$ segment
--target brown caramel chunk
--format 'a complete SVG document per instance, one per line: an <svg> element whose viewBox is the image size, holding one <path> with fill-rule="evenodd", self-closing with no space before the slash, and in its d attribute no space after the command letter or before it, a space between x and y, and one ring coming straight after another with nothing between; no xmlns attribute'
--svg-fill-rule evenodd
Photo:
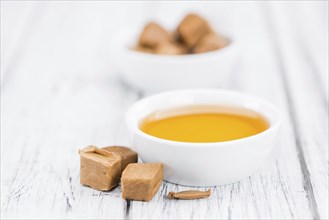
<svg viewBox="0 0 329 220"><path fill-rule="evenodd" d="M180 37L186 45L190 48L194 47L194 46L205 34L213 32L207 21L201 17L195 14L188 14L181 22L177 28L177 31Z"/></svg>
<svg viewBox="0 0 329 220"><path fill-rule="evenodd" d="M227 39L225 38L212 33L210 34L208 34L202 37L201 39L196 45L193 50L194 53L200 53L207 52L223 48L224 47L229 43Z"/></svg>
<svg viewBox="0 0 329 220"><path fill-rule="evenodd" d="M138 45L134 48L132 48L133 50L146 53L151 53L153 54L155 52L153 48L148 47L140 45Z"/></svg>
<svg viewBox="0 0 329 220"><path fill-rule="evenodd" d="M176 55L183 54L187 52L185 48L182 46L176 43L168 42L170 41L166 41L161 43L160 43L156 49L155 48L155 53L157 54L172 55Z"/></svg>
<svg viewBox="0 0 329 220"><path fill-rule="evenodd" d="M122 190L122 197L125 199L145 201L150 201L154 196L158 190L162 182L163 178L163 165L160 163L133 163L128 165L122 174L121 182Z"/></svg>
<svg viewBox="0 0 329 220"><path fill-rule="evenodd" d="M191 190L179 192L169 192L168 194L168 198L171 199L181 199L186 200L197 199L206 198L210 196L211 195L211 191L210 189L206 191Z"/></svg>
<svg viewBox="0 0 329 220"><path fill-rule="evenodd" d="M121 169L121 158L117 155L105 150L98 148L94 146L89 146L79 151L80 157L80 180L81 184L91 187L98 190L105 191L109 190L118 185L120 181Z"/></svg>
<svg viewBox="0 0 329 220"><path fill-rule="evenodd" d="M158 46L161 42L168 41L170 41L170 34L163 28L159 25L153 22L151 22L144 27L144 29L141 34L139 40L139 45L146 47L154 48Z"/></svg>
<svg viewBox="0 0 329 220"><path fill-rule="evenodd" d="M101 148L112 153L120 156L121 158L121 170L123 171L129 163L137 163L138 161L138 154L134 151L127 147L117 146L111 146L107 147Z"/></svg>

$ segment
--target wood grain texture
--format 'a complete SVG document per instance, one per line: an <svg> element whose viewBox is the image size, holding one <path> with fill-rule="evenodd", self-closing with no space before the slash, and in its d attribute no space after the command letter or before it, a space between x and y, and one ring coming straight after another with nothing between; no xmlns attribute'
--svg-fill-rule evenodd
<svg viewBox="0 0 329 220"><path fill-rule="evenodd" d="M246 92L268 100L280 108L283 118L283 123L272 160L256 174L243 181L230 185L211 187L212 195L209 199L182 201L165 199L168 192L196 189L204 190L209 189L181 186L164 182L151 202L126 201L122 199L120 186L109 192L101 192L79 185L79 164L78 149L91 144L102 146L117 144L129 146L126 129L123 122L124 112L132 103L148 94L130 87L118 75L92 74L68 68L70 72L62 72L61 64L38 63L38 57L44 54L48 59L56 57L46 53L52 47L40 47L36 53L33 49L43 37L47 38L47 23L39 20L43 18L46 22L58 9L64 15L70 10L61 8L56 3L40 3L47 13L41 13L39 19L29 19L35 22L35 31L23 31L28 36L13 52L5 69L1 67L2 73L6 70L5 79L1 85L1 218L48 218L121 219L293 219L328 219L328 49L328 24L325 20L329 15L321 9L328 6L328 2L305 3L293 2L270 2L246 3L222 3L238 15L229 22L236 27L237 35L241 36L241 61L227 84L223 88ZM71 24L62 26L57 36L64 36ZM207 8L213 20L219 20L215 9ZM20 59L15 60L15 53L20 53ZM47 6L53 4L59 8Z"/></svg>

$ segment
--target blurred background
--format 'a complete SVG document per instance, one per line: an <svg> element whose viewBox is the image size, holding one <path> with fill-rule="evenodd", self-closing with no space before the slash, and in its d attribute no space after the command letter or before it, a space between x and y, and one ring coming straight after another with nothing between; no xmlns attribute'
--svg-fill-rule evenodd
<svg viewBox="0 0 329 220"><path fill-rule="evenodd" d="M205 12L208 20L217 20L219 25L224 24L230 26L235 25L230 17L245 11L244 6L240 4L226 4L225 8L221 7L221 3L211 2L201 4L197 2L169 2L159 1L155 2L113 1L102 1L98 2L88 1L40 1L36 2L14 1L2 1L2 20L1 31L3 68L2 73L4 78L14 64L10 62L24 61L33 65L34 71L41 71L57 69L59 71L71 74L77 73L82 74L101 74L113 72L113 63L111 63L111 40L123 29L141 27L149 20L160 20L164 26L176 25L188 11ZM232 8L231 12L227 13L227 7Z"/></svg>
<svg viewBox="0 0 329 220"><path fill-rule="evenodd" d="M292 22L293 26L297 30L301 40L313 37L314 45L308 45L316 54L318 62L324 63L327 57L326 51L320 48L325 48L329 45L327 41L328 33L325 29L328 25L328 1L311 2L303 1L258 3L254 2L226 1L222 2L210 1L201 2L195 1L188 2L146 1L122 1L38 1L34 2L28 1L1 1L1 53L2 61L1 70L2 84L6 81L14 71L21 72L15 64L20 63L19 67L24 67L24 74L34 74L38 72L56 74L85 74L89 75L106 74L117 74L111 46L112 41L122 29L133 28L141 28L148 21L153 20L158 21L165 27L173 29L187 12L196 12L202 15L217 29L230 29L242 43L243 49L248 50L250 45L256 43L253 47L257 47L257 43L251 40L258 36L263 36L269 27L267 20L271 13L276 13L277 19L286 19L286 23ZM263 41L269 40L265 35ZM255 13L261 9L261 14ZM318 33L315 37L311 33ZM254 51L249 51L250 55Z"/></svg>

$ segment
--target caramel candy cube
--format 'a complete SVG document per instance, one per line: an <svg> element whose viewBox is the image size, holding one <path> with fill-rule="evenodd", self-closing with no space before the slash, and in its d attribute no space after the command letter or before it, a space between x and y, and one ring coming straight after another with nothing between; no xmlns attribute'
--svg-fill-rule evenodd
<svg viewBox="0 0 329 220"><path fill-rule="evenodd" d="M107 147L101 148L108 151L121 157L121 169L122 171L126 168L128 164L133 163L137 163L138 161L138 154L134 151L127 147L119 146L111 146Z"/></svg>
<svg viewBox="0 0 329 220"><path fill-rule="evenodd" d="M166 41L159 44L157 48L156 47L155 52L156 54L173 55L177 55L186 53L187 51L184 47L176 43L174 43Z"/></svg>
<svg viewBox="0 0 329 220"><path fill-rule="evenodd" d="M205 34L213 32L209 25L207 21L201 17L195 14L188 14L181 22L178 26L177 28L177 32L180 37L186 45L190 48L194 47L194 46Z"/></svg>
<svg viewBox="0 0 329 220"><path fill-rule="evenodd" d="M168 41L170 41L170 34L163 28L159 25L153 22L151 22L144 27L144 29L141 34L139 40L139 45L146 47L154 48L158 46L161 42Z"/></svg>
<svg viewBox="0 0 329 220"><path fill-rule="evenodd" d="M150 201L154 196L158 190L162 182L163 178L163 165L160 163L133 163L129 164L122 174L121 182L122 190L122 196L124 199L146 201Z"/></svg>
<svg viewBox="0 0 329 220"><path fill-rule="evenodd" d="M146 53L151 53L151 54L155 53L154 48L152 48L140 45L135 46L137 47L132 48L133 50Z"/></svg>
<svg viewBox="0 0 329 220"><path fill-rule="evenodd" d="M220 49L228 45L229 41L225 38L212 33L213 34L208 34L201 38L201 39L196 45L193 50L194 53L200 53L207 52L215 50Z"/></svg>
<svg viewBox="0 0 329 220"><path fill-rule="evenodd" d="M105 191L109 190L118 185L120 181L121 171L121 157L108 151L97 148L94 146L89 146L79 151L80 157L80 180L81 184L91 187L98 190Z"/></svg>

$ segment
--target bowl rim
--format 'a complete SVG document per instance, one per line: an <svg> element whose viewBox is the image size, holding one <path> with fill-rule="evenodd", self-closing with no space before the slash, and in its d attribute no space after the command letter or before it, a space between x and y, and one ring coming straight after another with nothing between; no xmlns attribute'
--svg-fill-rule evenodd
<svg viewBox="0 0 329 220"><path fill-rule="evenodd" d="M126 56L132 57L136 59L146 59L149 61L170 61L174 60L175 62L198 61L213 59L217 59L220 57L224 57L230 54L236 54L240 47L240 43L234 35L225 33L221 35L229 40L229 44L223 48L212 51L202 53L194 54L171 55L155 54L138 51L132 49L132 45L130 45L129 40L130 35L131 31L125 31L121 32L118 36L119 47L122 52L126 54Z"/></svg>
<svg viewBox="0 0 329 220"><path fill-rule="evenodd" d="M267 135L276 131L280 127L282 119L280 112L276 106L266 100L253 95L247 93L239 92L233 90L219 89L182 89L178 90L174 90L158 93L144 98L137 101L127 109L125 116L125 122L128 128L139 135L145 138L158 142L160 142L171 145L176 145L184 147L210 147L215 146L217 147L230 145L248 141L261 138ZM232 140L217 142L186 142L169 140L156 137L148 134L142 131L139 127L134 125L135 124L132 118L132 114L134 109L139 105L144 103L150 99L155 99L162 96L174 95L178 93L182 94L185 93L229 93L243 96L257 101L270 108L275 115L275 120L270 125L267 129L257 134L242 138ZM260 112L253 110L258 113L262 114L265 118L269 120L269 118Z"/></svg>
<svg viewBox="0 0 329 220"><path fill-rule="evenodd" d="M124 47L125 52L131 56L139 56L148 59L160 60L167 59L165 60L174 59L177 61L181 61L201 59L218 58L218 56L224 56L237 48L237 43L233 40L230 39L230 43L226 46L222 48L207 52L200 53L194 54L185 54L177 55L155 54L138 51L128 47Z"/></svg>

